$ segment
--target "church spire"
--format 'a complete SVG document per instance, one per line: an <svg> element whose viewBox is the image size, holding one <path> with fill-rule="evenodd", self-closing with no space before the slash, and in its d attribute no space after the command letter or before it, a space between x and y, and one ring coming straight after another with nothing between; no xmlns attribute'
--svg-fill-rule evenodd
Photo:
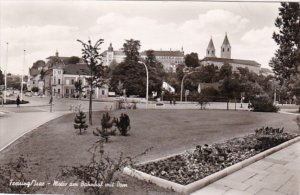
<svg viewBox="0 0 300 195"><path fill-rule="evenodd" d="M230 59L231 57L231 46L228 39L227 34L228 33L226 33L223 43L221 47L221 58L226 58Z"/></svg>
<svg viewBox="0 0 300 195"><path fill-rule="evenodd" d="M215 54L215 48L213 43L212 36L211 38L207 48L206 57L216 57Z"/></svg>
<svg viewBox="0 0 300 195"><path fill-rule="evenodd" d="M108 51L111 52L113 51L112 43L111 42L108 48Z"/></svg>

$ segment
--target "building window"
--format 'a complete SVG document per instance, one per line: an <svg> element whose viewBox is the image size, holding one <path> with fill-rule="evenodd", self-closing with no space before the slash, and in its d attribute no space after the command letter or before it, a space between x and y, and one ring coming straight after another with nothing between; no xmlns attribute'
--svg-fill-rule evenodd
<svg viewBox="0 0 300 195"><path fill-rule="evenodd" d="M69 89L66 89L66 94L69 94Z"/></svg>
<svg viewBox="0 0 300 195"><path fill-rule="evenodd" d="M102 91L102 95L105 95L105 91L103 89Z"/></svg>
<svg viewBox="0 0 300 195"><path fill-rule="evenodd" d="M69 81L70 80L66 79L66 85L69 85Z"/></svg>
<svg viewBox="0 0 300 195"><path fill-rule="evenodd" d="M71 84L74 84L74 79L72 79L71 82Z"/></svg>
<svg viewBox="0 0 300 195"><path fill-rule="evenodd" d="M229 49L228 47L228 51L229 53Z"/></svg>
<svg viewBox="0 0 300 195"><path fill-rule="evenodd" d="M58 83L60 86L60 79L58 79Z"/></svg>
<svg viewBox="0 0 300 195"><path fill-rule="evenodd" d="M58 89L58 94L60 94L60 89Z"/></svg>
<svg viewBox="0 0 300 195"><path fill-rule="evenodd" d="M210 53L208 50L208 55Z"/></svg>
<svg viewBox="0 0 300 195"><path fill-rule="evenodd" d="M223 47L222 51L224 52L225 51Z"/></svg>

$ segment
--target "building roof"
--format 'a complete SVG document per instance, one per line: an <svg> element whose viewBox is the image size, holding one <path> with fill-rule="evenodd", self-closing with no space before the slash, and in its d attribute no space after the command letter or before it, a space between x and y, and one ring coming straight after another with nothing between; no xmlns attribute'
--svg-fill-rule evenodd
<svg viewBox="0 0 300 195"><path fill-rule="evenodd" d="M229 39L228 41L227 32L226 34L222 45L229 45L230 47Z"/></svg>
<svg viewBox="0 0 300 195"><path fill-rule="evenodd" d="M121 55L125 56L125 55L124 51L120 50L117 50L112 52L114 53L112 54L117 55ZM107 50L101 53L102 56L106 56L108 51Z"/></svg>
<svg viewBox="0 0 300 195"><path fill-rule="evenodd" d="M90 71L89 72L89 68L87 64L70 64L68 65L63 68L64 72L64 74L73 75L89 75Z"/></svg>
<svg viewBox="0 0 300 195"><path fill-rule="evenodd" d="M211 38L208 46L207 49L214 49L215 50L214 44L212 38Z"/></svg>
<svg viewBox="0 0 300 195"><path fill-rule="evenodd" d="M178 50L176 51L168 51L158 50L154 50L154 55L157 56L167 56L180 57L184 57L184 53ZM142 51L144 52L141 52L142 57L143 55L146 56L146 51Z"/></svg>
<svg viewBox="0 0 300 195"><path fill-rule="evenodd" d="M203 62L201 61L205 61L220 62L227 63L231 64L229 63L243 64L251 66L260 67L260 64L255 61L251 60L247 60L235 59L222 58L212 57L205 57L205 58L200 61Z"/></svg>

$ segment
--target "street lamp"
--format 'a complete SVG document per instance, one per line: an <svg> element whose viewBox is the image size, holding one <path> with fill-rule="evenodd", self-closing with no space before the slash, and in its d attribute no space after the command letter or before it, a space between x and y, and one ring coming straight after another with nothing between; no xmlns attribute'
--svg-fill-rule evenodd
<svg viewBox="0 0 300 195"><path fill-rule="evenodd" d="M137 61L140 63L144 65L146 70L146 75L147 79L146 84L146 110L148 107L148 95L149 81L149 75L147 66L144 62L140 61Z"/></svg>
<svg viewBox="0 0 300 195"><path fill-rule="evenodd" d="M188 73L183 76L181 83L181 91L180 102L182 102L183 88L183 83L185 78L189 75L197 71L192 71Z"/></svg>
<svg viewBox="0 0 300 195"><path fill-rule="evenodd" d="M23 99L23 77L25 62L25 58L26 50L24 50L24 56L22 69L21 80L21 97L20 98L22 102Z"/></svg>
<svg viewBox="0 0 300 195"><path fill-rule="evenodd" d="M5 73L4 71L5 76L5 80L4 81L5 83L4 86L5 84L4 89L4 103L6 103L6 99L7 89L7 73L8 59L8 42L6 43L7 45L6 60Z"/></svg>

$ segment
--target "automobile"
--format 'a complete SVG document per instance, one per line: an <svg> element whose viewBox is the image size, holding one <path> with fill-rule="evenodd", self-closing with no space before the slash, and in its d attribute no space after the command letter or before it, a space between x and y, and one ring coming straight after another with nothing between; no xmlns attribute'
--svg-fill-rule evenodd
<svg viewBox="0 0 300 195"><path fill-rule="evenodd" d="M28 91L26 93L25 91L25 96L32 97L32 92Z"/></svg>
<svg viewBox="0 0 300 195"><path fill-rule="evenodd" d="M33 95L34 96L38 96L39 95L38 92L34 92Z"/></svg>

